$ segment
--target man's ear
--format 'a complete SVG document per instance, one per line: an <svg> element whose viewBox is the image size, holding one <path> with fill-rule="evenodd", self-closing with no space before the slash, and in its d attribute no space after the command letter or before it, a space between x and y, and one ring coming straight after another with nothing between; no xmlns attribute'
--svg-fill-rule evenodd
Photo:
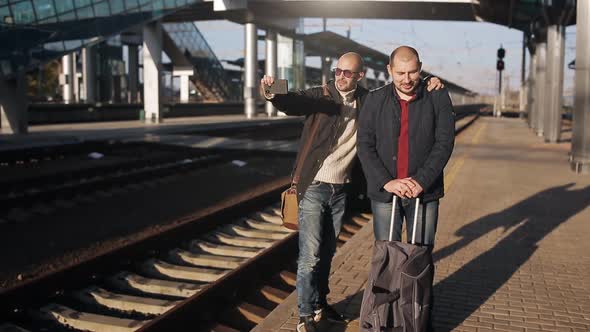
<svg viewBox="0 0 590 332"><path fill-rule="evenodd" d="M392 68L390 64L387 64L386 69L387 67L387 71L391 77L392 75Z"/></svg>
<svg viewBox="0 0 590 332"><path fill-rule="evenodd" d="M362 80L364 77L366 73L365 71L361 71L360 73L359 71L359 78L356 80L358 81Z"/></svg>

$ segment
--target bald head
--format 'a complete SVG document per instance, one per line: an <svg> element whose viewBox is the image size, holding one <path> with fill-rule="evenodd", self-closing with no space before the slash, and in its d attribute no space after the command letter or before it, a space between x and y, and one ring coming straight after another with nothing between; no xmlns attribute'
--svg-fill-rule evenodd
<svg viewBox="0 0 590 332"><path fill-rule="evenodd" d="M421 64L418 53L414 48L407 46L400 46L391 53L390 62L387 66L388 71L392 78L393 84L399 96L407 100L414 94L420 82L420 78Z"/></svg>
<svg viewBox="0 0 590 332"><path fill-rule="evenodd" d="M394 64L394 60L397 60L405 62L411 61L415 61L420 64L420 61L418 52L413 47L407 46L400 46L393 51L390 56L390 64Z"/></svg>
<svg viewBox="0 0 590 332"><path fill-rule="evenodd" d="M364 66L364 62L362 58L359 53L353 52L348 52L341 56L338 61L338 66L340 69L339 65L345 63L350 64L351 68L355 71L363 71Z"/></svg>
<svg viewBox="0 0 590 332"><path fill-rule="evenodd" d="M358 81L364 77L364 63L362 57L358 53L352 52L347 52L338 59L335 75L335 83L338 90L342 92L350 91L356 89Z"/></svg>

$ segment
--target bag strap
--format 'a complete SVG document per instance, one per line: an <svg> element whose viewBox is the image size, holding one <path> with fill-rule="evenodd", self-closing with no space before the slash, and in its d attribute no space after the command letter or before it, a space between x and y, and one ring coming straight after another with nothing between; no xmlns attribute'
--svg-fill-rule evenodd
<svg viewBox="0 0 590 332"><path fill-rule="evenodd" d="M392 291L373 285L371 291L375 297L374 306L376 308L382 305L387 303L391 303L397 301L400 297L400 289L398 288Z"/></svg>
<svg viewBox="0 0 590 332"><path fill-rule="evenodd" d="M300 179L302 166L306 158L317 131L319 127L321 113L316 113L314 117L308 137L301 150L296 163L295 170L292 180L292 184L297 184Z"/></svg>
<svg viewBox="0 0 590 332"><path fill-rule="evenodd" d="M297 184L300 179L302 166L306 158L317 131L319 127L319 125L321 118L324 114L319 112L313 115L314 117L311 126L307 141L304 144L300 152L296 163L295 170L292 180L292 184ZM329 91L327 85L323 85L323 96L326 97L330 96Z"/></svg>

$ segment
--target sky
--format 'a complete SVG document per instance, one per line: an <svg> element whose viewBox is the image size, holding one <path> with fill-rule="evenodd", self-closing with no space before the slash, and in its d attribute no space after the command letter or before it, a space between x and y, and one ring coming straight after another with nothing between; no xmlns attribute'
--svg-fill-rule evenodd
<svg viewBox="0 0 590 332"><path fill-rule="evenodd" d="M439 21L355 19L327 19L327 30L346 36L349 29L351 39L389 55L395 47L406 44L415 47L420 54L423 65L423 69L471 90L483 94L495 94L497 90L496 51L501 45L506 49L505 68L503 75L503 84L509 84L511 89L516 89L520 86L522 46L523 35L521 31L494 24L482 22L463 22ZM206 21L197 23L197 25L220 60L243 58L244 48L244 26L225 21ZM564 76L564 96L572 95L573 87L574 71L567 68L567 64L575 58L575 25L566 29ZM314 33L322 30L322 19L304 19L305 33ZM320 67L319 58L309 57L305 60L308 66ZM264 42L260 41L258 45L259 60L264 58ZM528 73L528 52L525 68Z"/></svg>

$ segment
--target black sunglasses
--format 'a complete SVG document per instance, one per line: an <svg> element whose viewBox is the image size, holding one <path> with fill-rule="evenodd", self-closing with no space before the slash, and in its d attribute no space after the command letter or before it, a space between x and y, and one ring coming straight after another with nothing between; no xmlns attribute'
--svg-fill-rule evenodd
<svg viewBox="0 0 590 332"><path fill-rule="evenodd" d="M336 77L337 77L343 74L346 78L350 78L355 74L359 73L360 72L355 72L348 70L343 70L339 68L336 68L332 70Z"/></svg>

